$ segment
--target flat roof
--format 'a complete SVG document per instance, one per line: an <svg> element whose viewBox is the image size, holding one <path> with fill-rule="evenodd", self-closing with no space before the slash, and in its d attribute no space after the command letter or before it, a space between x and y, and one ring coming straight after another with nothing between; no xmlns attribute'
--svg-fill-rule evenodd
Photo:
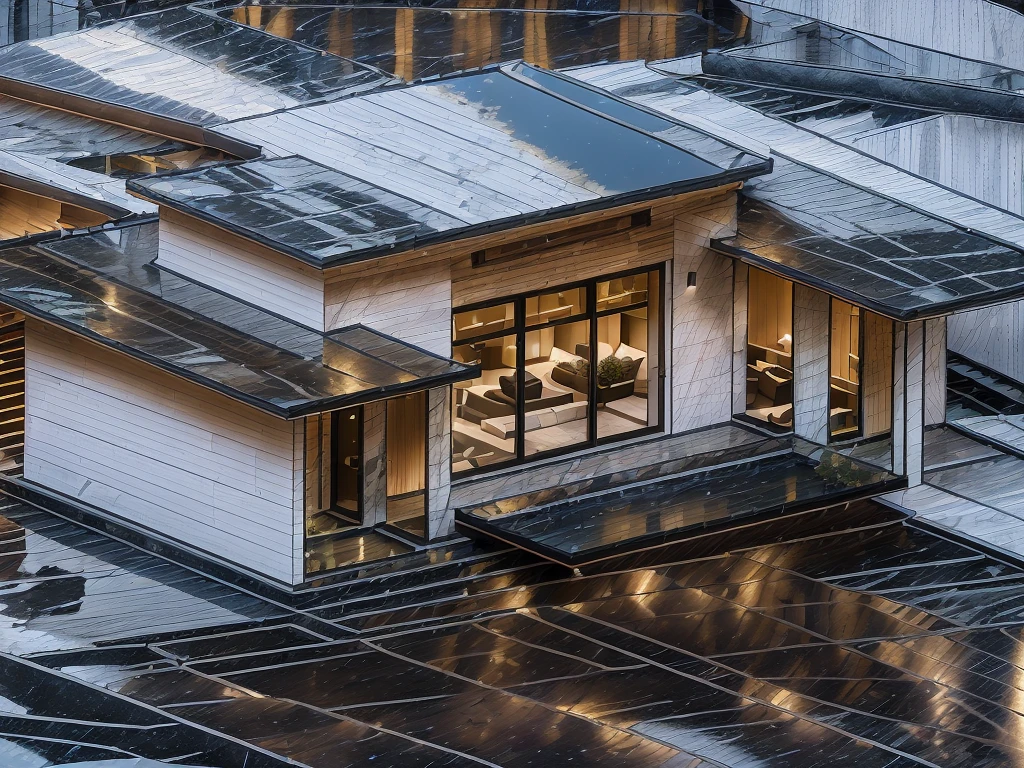
<svg viewBox="0 0 1024 768"><path fill-rule="evenodd" d="M189 172L143 178L128 183L129 188L150 199L237 232L318 267L357 252L398 246L439 232L464 226L461 220L300 156L202 168Z"/></svg>
<svg viewBox="0 0 1024 768"><path fill-rule="evenodd" d="M25 313L141 360L274 415L289 418L356 405L389 396L449 384L474 376L477 370L358 325L321 334L165 271L151 264L156 254L156 223L149 223L0 249L0 301Z"/></svg>
<svg viewBox="0 0 1024 768"><path fill-rule="evenodd" d="M152 154L186 147L163 137L57 110L43 107L13 98L0 96L0 150L41 156L62 163L70 163L87 158L139 153Z"/></svg>
<svg viewBox="0 0 1024 768"><path fill-rule="evenodd" d="M395 81L377 69L295 43L197 9L184 7L105 23L81 30L0 48L0 90L16 96L31 92L33 102L50 103L64 94L196 126L209 126L226 121L366 91Z"/></svg>
<svg viewBox="0 0 1024 768"><path fill-rule="evenodd" d="M267 155L289 162L255 161L226 171L209 169L128 183L134 192L204 218L321 266L478 234L745 180L770 169L770 161L698 130L681 126L553 73L521 63L220 125L218 130L242 141L260 145ZM343 213L354 186L361 186L371 213L381 214L380 222ZM337 222L345 219L337 246L329 246L324 221L310 219L320 207ZM296 155L306 159L305 172L315 174L316 182L291 169ZM228 199L239 192L246 198L238 203Z"/></svg>
<svg viewBox="0 0 1024 768"><path fill-rule="evenodd" d="M1024 297L1024 253L914 210L793 161L778 158L773 175L752 181L742 193L736 236L713 241L713 247L749 263L816 287L886 316L903 321L952 313L957 310Z"/></svg>
<svg viewBox="0 0 1024 768"><path fill-rule="evenodd" d="M713 38L720 44L735 37L726 7L715 8L719 24L692 7L669 11L667 6L621 6L618 0L588 1L584 9L577 3L547 2L532 9L513 7L517 3L504 2L498 7L474 7L448 2L429 7L413 4L344 4L325 2L261 3L259 9L234 0L216 1L203 4L223 16L323 50L344 51L345 56L410 80L447 74L498 61L512 61L530 56L533 63L552 69L609 60L634 59L649 51L659 59L702 51ZM396 46L395 30L411 27L406 46ZM486 35L485 45L467 37ZM338 29L352 29L349 37L341 38Z"/></svg>

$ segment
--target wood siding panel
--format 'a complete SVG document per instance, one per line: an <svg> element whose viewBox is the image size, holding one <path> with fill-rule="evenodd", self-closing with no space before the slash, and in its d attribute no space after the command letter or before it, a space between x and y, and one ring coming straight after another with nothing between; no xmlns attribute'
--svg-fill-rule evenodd
<svg viewBox="0 0 1024 768"><path fill-rule="evenodd" d="M30 320L26 327L27 421L25 468L26 478L261 574L291 584L295 578L296 538L301 550L301 454L297 456L295 424L275 418L49 326Z"/></svg>
<svg viewBox="0 0 1024 768"><path fill-rule="evenodd" d="M893 325L892 321L874 313L865 311L864 321L863 378L863 416L864 426L863 433L865 438L887 433L892 429L893 385Z"/></svg>
<svg viewBox="0 0 1024 768"><path fill-rule="evenodd" d="M216 289L317 330L324 330L324 295L323 274L320 270L180 213L162 207L160 214L159 235L160 242L158 261L160 265Z"/></svg>

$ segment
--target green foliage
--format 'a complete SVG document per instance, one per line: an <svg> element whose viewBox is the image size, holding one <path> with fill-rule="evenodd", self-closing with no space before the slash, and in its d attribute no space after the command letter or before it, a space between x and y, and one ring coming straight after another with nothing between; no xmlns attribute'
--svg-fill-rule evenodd
<svg viewBox="0 0 1024 768"><path fill-rule="evenodd" d="M872 472L860 468L852 461L843 455L833 452L825 452L815 470L816 474L828 485L832 486L855 487L860 487L872 480Z"/></svg>
<svg viewBox="0 0 1024 768"><path fill-rule="evenodd" d="M625 375L625 368L622 361L612 354L598 362L597 372L599 383L606 386L615 384L623 380Z"/></svg>

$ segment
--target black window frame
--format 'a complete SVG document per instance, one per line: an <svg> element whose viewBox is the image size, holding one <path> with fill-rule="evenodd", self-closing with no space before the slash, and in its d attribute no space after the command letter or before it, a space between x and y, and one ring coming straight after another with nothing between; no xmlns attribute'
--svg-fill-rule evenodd
<svg viewBox="0 0 1024 768"><path fill-rule="evenodd" d="M829 392L827 402L827 444L844 444L861 439L864 434L864 395L863 378L865 337L864 339L865 313L865 308L841 298L829 294L828 373L827 371ZM832 367L833 323L834 306L836 301L840 301L857 309L858 313L857 420L857 430L848 430L838 435L833 433L831 425L832 397L832 383L833 371Z"/></svg>
<svg viewBox="0 0 1024 768"><path fill-rule="evenodd" d="M650 293L647 301L597 311L597 283L642 274L658 273L658 374L657 379L659 412L657 424L601 438L597 434L597 403L598 393L597 360L591 360L588 400L588 439L557 449L525 456L525 376L517 376L515 454L513 458L484 465L480 467L451 473L453 481L529 464L663 432L665 427L665 325L666 261L646 266L602 275L591 278L459 306L452 309L452 347L467 346L472 343L513 336L516 341L516 371L525 371L526 335L535 331L585 321L589 323L589 345L592 359L597 349L598 319L633 309L650 306ZM526 325L526 298L583 287L586 298L586 311L538 325ZM511 303L514 307L513 327L455 340L454 317L463 313ZM454 398L451 419L456 420Z"/></svg>

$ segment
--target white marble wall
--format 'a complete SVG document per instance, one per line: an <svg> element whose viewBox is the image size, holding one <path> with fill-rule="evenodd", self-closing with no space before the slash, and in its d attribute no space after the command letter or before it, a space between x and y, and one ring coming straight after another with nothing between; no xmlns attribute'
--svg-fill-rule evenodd
<svg viewBox="0 0 1024 768"><path fill-rule="evenodd" d="M427 437L427 485L428 489L427 508L427 538L430 540L454 534L454 510L449 507L451 488L451 389L446 387L432 389L428 392Z"/></svg>
<svg viewBox="0 0 1024 768"><path fill-rule="evenodd" d="M947 337L948 349L995 370L1018 381L1024 381L1024 302L1018 301L956 314L947 319Z"/></svg>
<svg viewBox="0 0 1024 768"><path fill-rule="evenodd" d="M748 281L749 267L745 264L736 261L733 272L733 334L733 413L739 414L746 410L747 380L748 299Z"/></svg>
<svg viewBox="0 0 1024 768"><path fill-rule="evenodd" d="M822 445L828 443L829 415L829 343L830 296L803 285L796 284L794 289L794 431L797 436Z"/></svg>
<svg viewBox="0 0 1024 768"><path fill-rule="evenodd" d="M947 346L946 317L927 320L924 324L925 341L924 360L924 426L945 423L946 401L946 354Z"/></svg>
<svg viewBox="0 0 1024 768"><path fill-rule="evenodd" d="M900 323L894 323L893 399L892 403L893 425L892 435L893 453L893 472L898 475L903 475L906 471L906 447L907 441L906 418L906 368L907 354L906 324Z"/></svg>
<svg viewBox="0 0 1024 768"><path fill-rule="evenodd" d="M676 224L672 285L672 370L671 383L672 405L672 433L679 433L731 420L733 405L733 261L708 249L711 238L722 236L734 226L735 207L719 205L703 211L678 217ZM696 288L687 288L687 275L696 271Z"/></svg>
<svg viewBox="0 0 1024 768"><path fill-rule="evenodd" d="M363 492L363 524L369 526L386 522L387 498L386 423L387 401L380 401L364 405L363 414L363 441L362 464Z"/></svg>
<svg viewBox="0 0 1024 768"><path fill-rule="evenodd" d="M906 472L910 488L922 483L923 457L925 342L924 322L907 323L906 353Z"/></svg>

